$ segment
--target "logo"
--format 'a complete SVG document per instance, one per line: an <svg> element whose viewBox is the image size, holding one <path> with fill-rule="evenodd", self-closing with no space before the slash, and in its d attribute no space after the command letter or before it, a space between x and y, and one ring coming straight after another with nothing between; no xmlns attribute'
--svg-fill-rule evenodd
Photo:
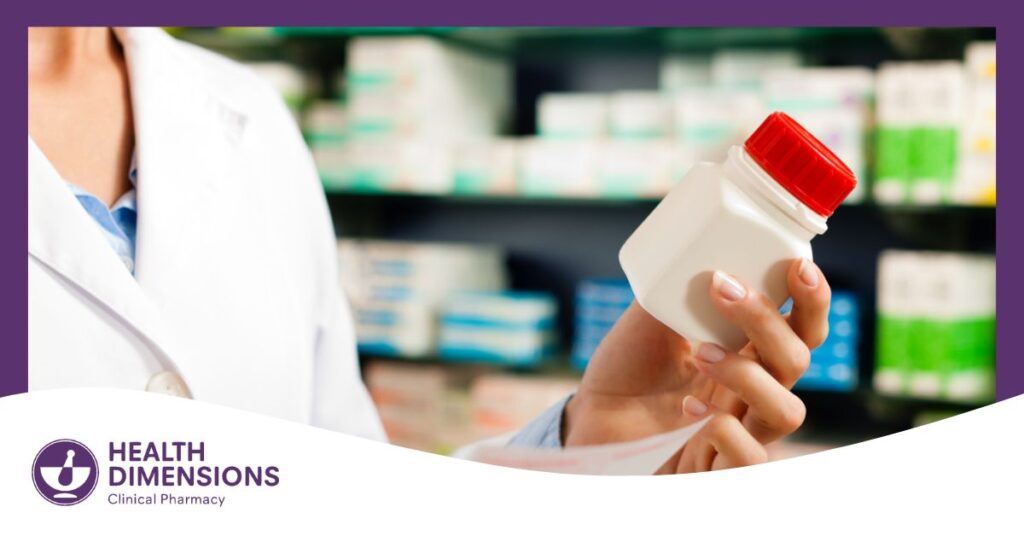
<svg viewBox="0 0 1024 536"><path fill-rule="evenodd" d="M60 439L45 445L36 456L32 469L34 486L42 497L54 504L64 506L77 504L88 498L98 484L98 463L93 453L82 443L69 439Z"/></svg>

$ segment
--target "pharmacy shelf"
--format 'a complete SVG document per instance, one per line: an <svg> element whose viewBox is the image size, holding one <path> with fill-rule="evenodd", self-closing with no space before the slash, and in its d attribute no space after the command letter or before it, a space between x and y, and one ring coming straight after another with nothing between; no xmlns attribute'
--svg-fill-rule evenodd
<svg viewBox="0 0 1024 536"><path fill-rule="evenodd" d="M804 425L791 439L819 444L845 445L868 440L905 430L917 424L921 415L944 417L976 409L985 404L937 400L930 400L881 394L868 387L862 387L852 391L830 391L807 389L795 389L807 408L807 418ZM364 372L377 363L399 363L409 367L441 368L451 371L450 380L463 389L468 389L473 379L482 375L497 373L579 381L583 373L567 365L564 359L549 362L539 369L527 369L490 363L454 362L434 357L405 358L398 356L360 355Z"/></svg>
<svg viewBox="0 0 1024 536"><path fill-rule="evenodd" d="M467 203L477 203L492 204L496 206L505 205L512 207L530 204L569 206L579 205L617 207L655 206L661 198L631 197L578 197L556 196L535 196L516 194L485 194L479 193L465 194L392 191L363 191L339 189L325 186L325 193L329 198L348 199L369 202L412 202L452 204ZM885 204L866 201L844 205L840 210L845 210L849 207L859 207L887 213L908 215L941 213L954 214L974 213L983 214L995 211L995 205L937 204L912 205L908 204Z"/></svg>
<svg viewBox="0 0 1024 536"><path fill-rule="evenodd" d="M818 57L820 64L875 64L883 58L934 59L951 58L962 52L963 44L972 39L995 39L992 29L953 28L949 29L842 27L783 28L761 27L733 28L687 27L404 27L372 27L286 27L214 29L210 28L170 28L178 37L234 56L252 56L322 58L331 51L341 51L349 39L368 36L427 36L482 52L522 58L542 58L547 60L596 54L677 53L705 53L723 48L796 48ZM308 49L306 54L280 54L280 50L295 45ZM842 57L834 56L831 51L845 51ZM322 63L315 59L306 64Z"/></svg>
<svg viewBox="0 0 1024 536"><path fill-rule="evenodd" d="M945 400L931 400L881 394L868 387L863 387L851 392L839 392L795 389L807 408L807 417L804 425L791 439L846 445L902 431L918 424L922 415L937 418L954 415L982 407L986 403L978 402L961 402Z"/></svg>
<svg viewBox="0 0 1024 536"><path fill-rule="evenodd" d="M550 291L559 299L559 338L567 345L572 339L575 288L580 281L591 278L623 277L617 258L618 248L658 202L650 199L585 199L431 195L333 192L327 196L339 237L496 244L508 251L508 268L513 289ZM932 206L928 207L897 207L866 204L842 206L829 221L830 231L815 240L815 258L834 288L854 292L860 303L861 344L858 383L866 387L871 384L875 334L875 286L878 255L887 248L988 252L995 251L995 210L991 207ZM869 423L876 421L867 409L878 403L870 391L835 393L801 390L811 400L812 420L835 418L857 427L854 416L862 415ZM888 398L894 406L922 410L937 407L935 402ZM879 422L877 430L888 430L889 423ZM910 426L904 417L897 425ZM842 409L833 418L832 408Z"/></svg>
<svg viewBox="0 0 1024 536"><path fill-rule="evenodd" d="M876 28L657 28L595 27L554 28L548 27L472 27L464 28L442 27L310 27L294 28L282 27L272 29L273 34L289 38L328 38L388 35L393 36L429 36L482 50L509 55L530 55L539 51L549 54L556 49L560 54L599 50L612 45L619 51L656 50L682 50L692 52L723 47L812 46L827 40L846 39L884 43L886 35Z"/></svg>
<svg viewBox="0 0 1024 536"><path fill-rule="evenodd" d="M884 50L890 53L916 57L927 56L945 56L971 38L994 38L984 30L847 27L814 27L792 28L764 27L729 28L696 27L392 27L277 27L268 32L287 39L324 39L329 40L366 36L429 36L484 51L521 57L543 55L548 57L597 52L631 53L651 51L697 53L723 48L797 48L813 51L841 48L857 48L862 54L872 50Z"/></svg>
<svg viewBox="0 0 1024 536"><path fill-rule="evenodd" d="M504 195L492 194L456 194L368 191L356 191L325 188L326 195L330 198L358 200L369 202L409 202L455 204L471 203L501 205L512 207L533 204L560 206L584 205L593 206L648 206L653 207L660 199L635 197L570 197L548 196L531 196L515 194Z"/></svg>
<svg viewBox="0 0 1024 536"><path fill-rule="evenodd" d="M798 386L793 390L803 397L818 403L826 401L833 405L840 401L857 400L867 411L881 411L888 414L893 407L911 414L923 411L939 411L960 412L967 411L991 404L994 400L958 400L938 398L928 398L879 392L870 387L861 387L851 390L840 390L809 388L802 388ZM377 361L417 365L475 369L489 371L501 371L526 375L563 376L569 378L581 378L584 371L568 365L568 357L564 355L556 356L535 365L521 365L483 360L451 360L436 356L416 356L388 355L361 352L358 357L365 362Z"/></svg>
<svg viewBox="0 0 1024 536"><path fill-rule="evenodd" d="M521 240L509 235L519 229L528 232L523 238L549 234L571 240L581 240L593 248L616 249L660 200L647 198L605 198L466 195L328 191L327 195L339 236L362 238L406 238L418 240L457 240L473 242L488 241L485 236L457 226L476 227L495 230L495 241L514 245ZM996 211L994 206L938 205L888 205L869 202L843 205L830 220L830 231L815 242L816 248L823 247L824 260L851 255L840 251L830 251L830 244L846 242L873 264L882 248L922 250L994 252ZM602 262L594 277L617 277L621 272ZM858 237L871 236L876 244L864 244ZM844 235L841 240L832 239L837 235ZM412 225L423 226L419 232ZM585 253L584 257L593 258L593 254ZM872 287L873 282L861 281Z"/></svg>
<svg viewBox="0 0 1024 536"><path fill-rule="evenodd" d="M888 394L872 390L868 390L862 394L873 409L878 410L891 411L895 406L909 412L932 411L939 411L960 412L972 410L994 402L994 400L958 400L934 398L924 398L910 395Z"/></svg>
<svg viewBox="0 0 1024 536"><path fill-rule="evenodd" d="M570 378L578 378L582 376L582 371L569 366L567 356L555 356L538 364L524 365L485 360L452 360L437 356L408 356L359 352L360 361L367 362L377 361L429 366L438 366L463 369L473 369L491 371L498 371L528 375L559 376Z"/></svg>
<svg viewBox="0 0 1024 536"><path fill-rule="evenodd" d="M956 413L975 409L994 402L990 400L958 400L935 398L928 398L879 392L870 387L861 387L851 390L838 390L797 387L793 390L816 405L824 404L833 406L847 404L854 399L865 411L876 412L888 415L905 413L911 415L923 411L944 411ZM583 371L568 365L568 357L563 355L554 357L539 364L526 366L492 361L451 360L436 356L418 356L386 355L361 352L358 357L364 362L376 361L408 364L416 366L436 366L487 371L498 371L528 375L559 376L578 379L582 377Z"/></svg>

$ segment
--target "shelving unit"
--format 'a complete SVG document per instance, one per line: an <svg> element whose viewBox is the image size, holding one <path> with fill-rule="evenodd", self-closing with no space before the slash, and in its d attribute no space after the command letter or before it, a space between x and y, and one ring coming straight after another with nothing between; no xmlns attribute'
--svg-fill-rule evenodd
<svg viewBox="0 0 1024 536"><path fill-rule="evenodd" d="M500 244L508 249L514 288L555 292L562 308L560 330L563 341L571 340L573 295L578 280L595 277L622 277L617 260L617 248L656 204L651 200L480 198L384 194L331 194L329 200L339 234L352 237L384 237L403 240L446 241ZM806 436L840 442L865 439L909 427L916 413L925 410L965 411L979 405L910 399L879 395L871 390L875 333L874 324L876 268L879 251L890 248L994 252L995 209L990 207L896 207L864 204L842 206L830 221L830 231L814 242L816 258L833 287L856 291L862 305L859 388L851 393L801 391L809 412ZM562 375L574 373L563 366Z"/></svg>
<svg viewBox="0 0 1024 536"><path fill-rule="evenodd" d="M515 71L514 112L507 134L524 135L535 133L535 107L539 94L555 91L598 91L657 88L659 57L670 52L709 52L723 47L794 48L804 51L819 65L859 65L873 67L886 60L960 58L966 41L995 38L992 29L765 28L726 29L706 28L292 28L224 32L196 29L178 32L181 37L244 60L271 59L291 61L318 75L320 97L340 97L334 74L343 68L347 40L360 35L428 35L472 49L511 58ZM577 283L584 278L623 277L616 258L619 246L655 205L657 200L496 197L330 191L326 192L337 234L344 237L499 244L508 250L512 288L554 292L561 309L559 328L563 343L571 341L573 293ZM878 253L888 248L995 252L995 207L935 206L886 206L869 203L842 206L829 221L830 231L814 242L816 259L834 288L854 291L861 303L859 388L849 393L802 391L809 410L803 437L841 442L870 438L907 428L916 414L924 410L963 411L978 405L879 396L870 388L875 342L875 290ZM562 361L536 371L518 370L519 374L577 375ZM450 367L471 367L433 359L408 361ZM395 360L401 358L362 356L366 360Z"/></svg>

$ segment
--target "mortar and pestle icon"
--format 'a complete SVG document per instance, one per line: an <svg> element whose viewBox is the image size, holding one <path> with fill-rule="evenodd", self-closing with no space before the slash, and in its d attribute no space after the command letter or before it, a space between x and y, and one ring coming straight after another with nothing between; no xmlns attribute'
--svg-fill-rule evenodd
<svg viewBox="0 0 1024 536"><path fill-rule="evenodd" d="M49 467L40 467L39 470L45 483L59 492L53 495L53 499L76 499L79 497L71 492L77 490L83 486L91 475L92 468L87 466L77 467L72 463L76 452L72 449L68 449L65 461L63 466Z"/></svg>

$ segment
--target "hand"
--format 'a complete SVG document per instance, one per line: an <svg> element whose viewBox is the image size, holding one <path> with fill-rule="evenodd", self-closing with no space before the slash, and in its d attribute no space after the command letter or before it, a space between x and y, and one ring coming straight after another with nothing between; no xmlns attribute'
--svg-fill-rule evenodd
<svg viewBox="0 0 1024 536"><path fill-rule="evenodd" d="M677 429L712 413L713 417L659 472L692 472L748 465L767 461L765 445L795 431L802 424L806 410L800 399L789 390L809 365L810 350L821 344L827 336L831 291L821 271L809 260L794 260L787 274L787 285L794 302L791 313L781 316L776 305L727 274L716 272L709 290L718 311L742 329L751 342L737 353L730 353L710 343L693 349L688 341L649 315L634 301L598 347L588 366L579 389L566 407L562 432L567 446L628 441Z"/></svg>

